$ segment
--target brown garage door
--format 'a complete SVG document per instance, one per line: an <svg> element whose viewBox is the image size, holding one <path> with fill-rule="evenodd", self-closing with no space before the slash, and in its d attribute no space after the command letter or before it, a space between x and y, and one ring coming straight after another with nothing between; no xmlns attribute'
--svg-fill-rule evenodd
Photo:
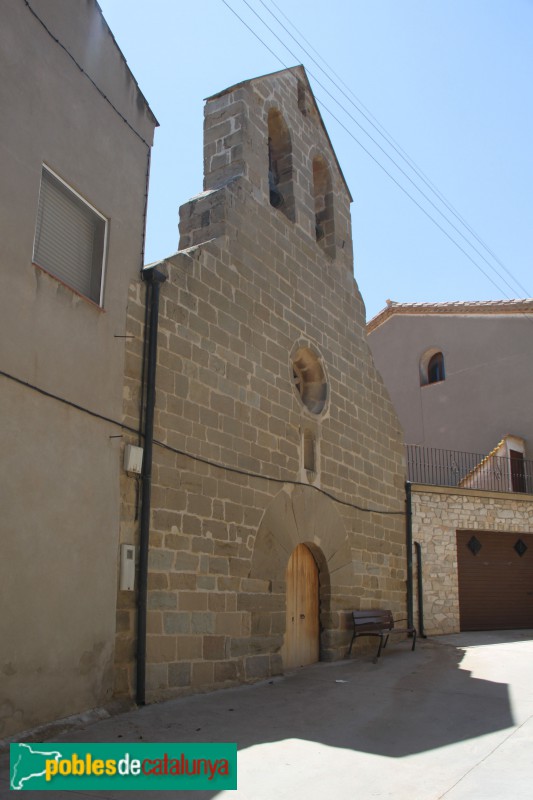
<svg viewBox="0 0 533 800"><path fill-rule="evenodd" d="M461 631L524 628L533 628L533 534L515 534L500 532L458 531L457 536L460 615Z"/></svg>

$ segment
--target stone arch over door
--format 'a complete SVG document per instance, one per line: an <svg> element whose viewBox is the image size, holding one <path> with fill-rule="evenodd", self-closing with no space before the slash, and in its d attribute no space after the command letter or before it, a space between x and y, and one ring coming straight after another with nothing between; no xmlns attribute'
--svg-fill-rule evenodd
<svg viewBox="0 0 533 800"><path fill-rule="evenodd" d="M350 544L343 521L333 501L311 487L291 486L280 491L266 509L255 540L250 577L267 582L272 596L271 612L268 608L261 612L261 618L256 620L256 634L260 631L270 639L273 649L280 651L285 633L285 621L286 571L291 555L299 544L304 544L311 552L318 568L319 579L320 631L320 660L334 660L342 655L346 637L343 599L353 591L353 568Z"/></svg>

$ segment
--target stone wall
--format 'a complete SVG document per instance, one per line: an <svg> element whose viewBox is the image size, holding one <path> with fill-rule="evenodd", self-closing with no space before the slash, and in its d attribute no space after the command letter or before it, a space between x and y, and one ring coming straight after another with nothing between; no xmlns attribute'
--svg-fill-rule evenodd
<svg viewBox="0 0 533 800"><path fill-rule="evenodd" d="M320 588L320 653L323 660L343 657L350 641L349 610L374 605L405 611L404 479L401 432L390 401L371 360L364 333L364 307L352 274L349 196L312 97L302 100L305 73L300 69L252 81L207 102L206 119L206 191L181 208L181 250L162 264L169 277L161 289L150 550L147 693L150 699L267 677L283 670L280 652L285 632L285 571L291 553L300 542L307 545L318 565ZM292 135L294 221L269 203L268 164L268 110L279 104ZM311 188L312 160L317 150L323 152L330 169L335 209L336 258L329 257L316 238ZM144 310L144 286L132 284L128 304L130 319L125 390L125 422L138 420ZM119 593L116 692L133 692L134 595ZM137 542L135 479L123 476L122 541ZM295 385L294 353L311 354L317 362L302 360L303 391ZM307 469L303 451L310 436L314 443L314 469ZM308 368L320 377L310 383Z"/></svg>
<svg viewBox="0 0 533 800"><path fill-rule="evenodd" d="M427 635L454 633L460 631L457 549L456 530L517 532L529 532L533 530L533 497L528 495L487 492L475 490L451 490L445 487L412 486L413 540L421 544L422 551L423 573L424 625Z"/></svg>

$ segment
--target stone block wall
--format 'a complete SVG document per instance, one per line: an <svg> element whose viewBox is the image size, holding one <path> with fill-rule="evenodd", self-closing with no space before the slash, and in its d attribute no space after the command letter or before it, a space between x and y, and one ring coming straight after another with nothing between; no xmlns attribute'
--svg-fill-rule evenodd
<svg viewBox="0 0 533 800"><path fill-rule="evenodd" d="M423 571L424 627L428 635L446 634L460 631L457 547L456 530L517 532L530 532L533 528L533 497L528 495L487 492L475 490L452 490L446 487L412 486L413 540L421 543Z"/></svg>
<svg viewBox="0 0 533 800"><path fill-rule="evenodd" d="M208 103L206 137L206 191L181 208L181 250L163 263L169 277L162 287L159 326L149 583L147 695L152 699L267 677L282 672L281 648L285 631L285 569L296 545L306 543L318 566L320 590L320 653L323 660L344 657L350 640L349 610L377 605L405 612L405 547L403 447L400 429L387 394L370 358L364 331L364 307L352 275L348 195L319 116L302 101L302 75L290 71L250 82ZM269 203L267 111L280 95L292 137L295 221ZM311 155L319 148L327 155L335 188L337 256L329 259L315 238L312 202L302 202L310 188ZM144 285L131 285L128 308L134 338L127 341L125 420L139 419ZM117 643L117 692L133 692L135 620L134 595L120 592ZM309 410L296 387L292 358L296 347L317 355L325 382L325 400L319 414ZM122 541L137 542L137 493L134 478L123 476ZM314 436L316 464L312 470L304 468L305 433Z"/></svg>

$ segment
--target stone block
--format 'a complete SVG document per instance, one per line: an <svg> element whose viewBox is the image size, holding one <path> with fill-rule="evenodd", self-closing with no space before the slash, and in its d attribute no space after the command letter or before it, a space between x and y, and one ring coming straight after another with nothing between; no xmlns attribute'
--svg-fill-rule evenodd
<svg viewBox="0 0 533 800"><path fill-rule="evenodd" d="M262 594L257 593L253 594L248 594L240 593L237 598L237 606L238 610L255 612L262 611L272 611L272 612L284 610L285 606L285 599L282 595Z"/></svg>
<svg viewBox="0 0 533 800"><path fill-rule="evenodd" d="M270 677L270 657L267 655L248 656L244 661L245 675L247 680L255 680Z"/></svg>
<svg viewBox="0 0 533 800"><path fill-rule="evenodd" d="M225 593L213 593L209 593L208 602L208 607L210 611L217 612L224 612L227 608L227 597Z"/></svg>
<svg viewBox="0 0 533 800"><path fill-rule="evenodd" d="M226 655L225 650L225 645L226 639L224 636L210 635L203 636L203 658L206 660L210 660L215 661L223 659Z"/></svg>
<svg viewBox="0 0 533 800"><path fill-rule="evenodd" d="M170 687L185 687L190 685L191 681L191 664L187 662L176 662L168 665L168 682Z"/></svg>
<svg viewBox="0 0 533 800"><path fill-rule="evenodd" d="M198 634L213 634L215 631L215 613L206 611L205 612L197 611L193 611L191 615L191 632Z"/></svg>
<svg viewBox="0 0 533 800"><path fill-rule="evenodd" d="M209 572L216 575L228 575L229 571L229 567L228 558L213 556L209 558Z"/></svg>
<svg viewBox="0 0 533 800"><path fill-rule="evenodd" d="M177 596L175 593L162 591L149 591L147 599L147 605L148 609L158 610L159 609L177 609Z"/></svg>
<svg viewBox="0 0 533 800"><path fill-rule="evenodd" d="M253 612L250 614L251 622L251 633L254 635L267 635L271 633L272 627L272 619L273 615L269 612ZM283 620L285 625L285 615L283 615Z"/></svg>
<svg viewBox="0 0 533 800"><path fill-rule="evenodd" d="M197 587L197 582L201 579L192 573L171 572L169 576L169 585L171 589L184 590L195 590Z"/></svg>
<svg viewBox="0 0 533 800"><path fill-rule="evenodd" d="M148 692L155 691L168 688L168 665L165 663L147 663L146 668L146 688Z"/></svg>
<svg viewBox="0 0 533 800"><path fill-rule="evenodd" d="M191 632L191 614L188 612L165 612L163 615L163 625L165 634L171 635Z"/></svg>
<svg viewBox="0 0 533 800"><path fill-rule="evenodd" d="M116 626L117 632L129 632L131 629L131 615L130 611L126 610L118 610L116 617Z"/></svg>
<svg viewBox="0 0 533 800"><path fill-rule="evenodd" d="M204 689L210 687L214 684L214 666L213 662L196 662L192 664L191 685L196 688L202 688Z"/></svg>
<svg viewBox="0 0 533 800"><path fill-rule="evenodd" d="M208 592L198 592L178 591L178 606L180 611L198 611L207 610L208 600Z"/></svg>
<svg viewBox="0 0 533 800"><path fill-rule="evenodd" d="M216 614L215 623L215 632L233 637L239 637L249 635L249 616L239 612L221 612Z"/></svg>
<svg viewBox="0 0 533 800"><path fill-rule="evenodd" d="M240 671L238 667L238 662L234 661L222 661L214 664L214 678L216 683L235 682L240 679Z"/></svg>
<svg viewBox="0 0 533 800"><path fill-rule="evenodd" d="M202 658L202 637L197 635L181 635L177 637L177 656L180 661L193 661Z"/></svg>
<svg viewBox="0 0 533 800"><path fill-rule="evenodd" d="M200 575L197 578L197 584L198 590L202 590L210 592L216 590L216 578L212 576Z"/></svg>
<svg viewBox="0 0 533 800"><path fill-rule="evenodd" d="M175 558L175 553L171 550L151 549L149 553L148 564L149 570L166 572L171 569Z"/></svg>
<svg viewBox="0 0 533 800"><path fill-rule="evenodd" d="M199 569L200 560L198 555L181 552L177 552L174 568L177 572L195 572Z"/></svg>
<svg viewBox="0 0 533 800"><path fill-rule="evenodd" d="M247 593L270 593L271 589L271 582L269 581L257 579L249 579L243 578L241 582L241 591Z"/></svg>
<svg viewBox="0 0 533 800"><path fill-rule="evenodd" d="M147 620L146 625L147 629L147 633L154 634L163 634L163 619L161 611L157 611L147 610Z"/></svg>
<svg viewBox="0 0 533 800"><path fill-rule="evenodd" d="M176 661L176 640L174 636L158 635L147 635L147 663L154 664L164 662Z"/></svg>

